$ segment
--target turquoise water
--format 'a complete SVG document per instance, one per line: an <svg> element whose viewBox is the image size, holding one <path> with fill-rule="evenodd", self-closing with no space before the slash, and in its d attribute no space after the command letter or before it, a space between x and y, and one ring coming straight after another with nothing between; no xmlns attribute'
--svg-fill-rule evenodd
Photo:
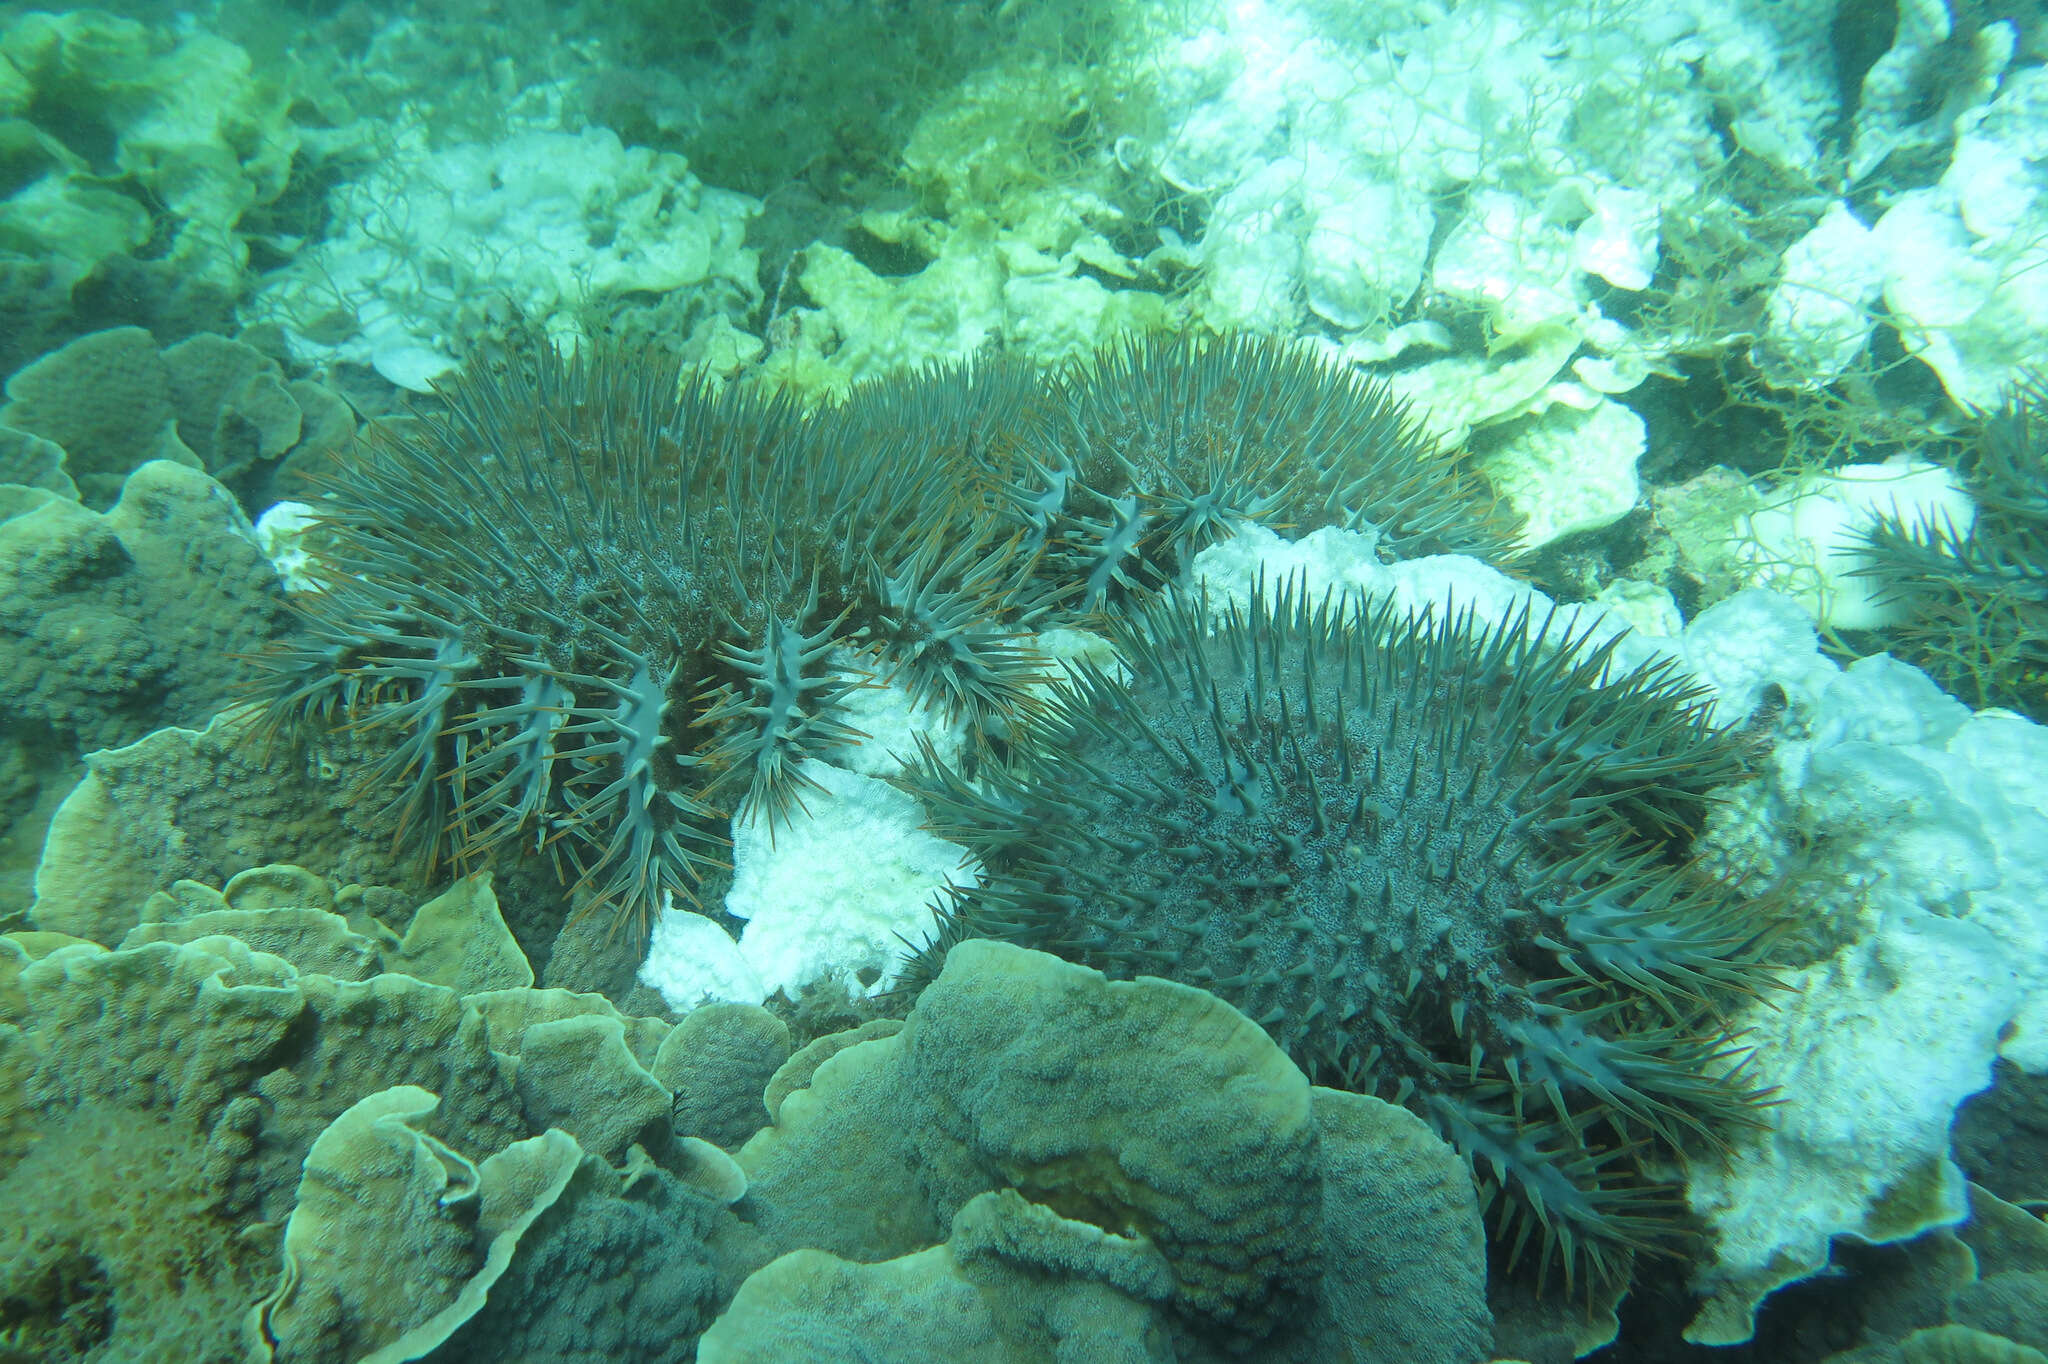
<svg viewBox="0 0 2048 1364"><path fill-rule="evenodd" d="M1355 5L1326 0L688 0L670 6L221 4L0 12L0 1360L2026 1360L2048 1351L2043 1086L2048 1070L2048 398L2048 33L2032 6L1806 0Z"/></svg>

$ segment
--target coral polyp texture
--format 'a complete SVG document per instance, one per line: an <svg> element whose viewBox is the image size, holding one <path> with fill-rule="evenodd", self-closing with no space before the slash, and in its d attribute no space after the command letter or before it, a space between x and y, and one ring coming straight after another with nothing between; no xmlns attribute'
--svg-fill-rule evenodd
<svg viewBox="0 0 2048 1364"><path fill-rule="evenodd" d="M362 800L382 802L387 823L425 857L469 862L517 842L563 855L579 901L641 917L667 893L688 897L723 850L722 819L753 808L778 819L801 800L800 762L855 738L836 705L859 676L833 668L835 651L859 648L922 694L980 725L1021 702L1038 670L1010 632L983 627L1005 615L999 571L1011 551L934 524L927 501L937 476L914 449L893 451L887 476L856 447L827 451L785 402L680 377L675 365L599 347L566 361L549 350L495 372L477 367L442 389L443 404L384 431L362 456L336 462L323 476L321 582L299 640L268 655L273 723L346 726L380 755L352 776Z"/></svg>
<svg viewBox="0 0 2048 1364"><path fill-rule="evenodd" d="M1263 592L1211 630L1206 610L1180 592L1149 603L1114 632L1127 673L1077 665L1037 717L1020 763L970 782L934 759L917 774L938 832L978 855L987 880L956 895L909 977L927 978L955 942L988 936L1039 948L1124 978L1153 974L1210 989L1264 1026L1313 1079L1405 1103L1474 1162L1505 1254L1585 1286L1623 1274L1630 1250L1669 1248L1683 1233L1667 1162L1720 1147L1764 1099L1740 1078L1740 1048L1715 1021L1718 1007L1765 985L1766 916L1686 868L1687 841L1715 789L1745 772L1741 740L1711 727L1696 690L1664 666L1622 671L1605 645L1520 612L1495 623Z"/></svg>

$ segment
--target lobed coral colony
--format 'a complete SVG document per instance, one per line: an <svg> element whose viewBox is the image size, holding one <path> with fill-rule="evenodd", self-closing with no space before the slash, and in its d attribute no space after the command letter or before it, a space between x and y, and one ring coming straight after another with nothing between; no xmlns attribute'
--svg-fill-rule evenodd
<svg viewBox="0 0 2048 1364"><path fill-rule="evenodd" d="M1742 775L1740 742L1709 727L1696 690L1659 665L1610 677L1611 648L1518 613L1496 623L1281 593L1206 629L1207 613L1175 594L1120 620L1113 633L1126 673L1080 665L1039 716L1021 762L975 781L928 761L921 781L938 830L976 852L991 873L981 887L960 893L920 964L928 975L961 939L993 936L1071 958L1118 977L1161 975L1215 992L1265 1027L1313 1079L1409 1105L1477 1166L1510 1259L1535 1241L1539 1270L1582 1282L1612 1282L1634 1248L1657 1248L1677 1232L1676 1195L1653 1170L1660 1155L1716 1147L1763 1099L1729 1064L1738 1049L1715 1019L1721 1002L1761 987L1763 932L1754 911L1683 867L1684 848L1712 789Z"/></svg>

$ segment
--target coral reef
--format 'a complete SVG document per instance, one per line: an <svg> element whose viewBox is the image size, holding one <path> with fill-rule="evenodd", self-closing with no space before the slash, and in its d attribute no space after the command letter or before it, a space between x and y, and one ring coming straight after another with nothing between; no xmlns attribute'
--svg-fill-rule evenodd
<svg viewBox="0 0 2048 1364"><path fill-rule="evenodd" d="M335 188L329 216L349 230L335 233L267 280L245 311L248 320L276 323L294 357L305 364L366 363L397 387L424 392L492 331L521 323L570 340L625 298L673 299L670 328L698 335L695 359L758 300L757 260L743 242L757 203L729 190L705 187L675 154L624 146L608 128L573 131L521 128L496 141L439 147L418 127L378 157L374 173Z"/></svg>
<svg viewBox="0 0 2048 1364"><path fill-rule="evenodd" d="M585 1158L575 1135L618 1127L598 1097L615 1076L646 1073L627 1055L574 1066L553 1035L586 1018L633 1042L652 1063L669 1026L657 1020L623 1020L602 1001L515 985L474 993L477 961L506 958L505 938L485 879L417 909L403 940L366 911L360 887L339 888L296 866L244 871L218 892L189 881L151 900L150 919L113 952L48 931L0 938L0 1179L27 1216L11 1219L0 1250L6 1344L41 1358L164 1355L196 1360L245 1360L236 1325L247 1313L255 1357L315 1361L356 1359L401 1339L444 1338L479 1310L533 1217L559 1199ZM719 1210L737 1197L730 1159L667 1137L668 1092L656 1085L648 1140L674 1167L665 1173L621 1148L632 1184L694 1179L717 1188ZM625 1281L625 1267L587 1260L527 1303ZM702 1321L754 1263L743 1248L722 1261L723 1290L700 1292ZM623 1180L600 1163L568 1200L616 1200ZM464 947L423 957L404 948L431 937ZM705 1226L667 1233L692 1255ZM251 950L230 928L289 955ZM682 1079L689 1069L670 1058L663 1072ZM145 1212L135 1200L170 1200Z"/></svg>
<svg viewBox="0 0 2048 1364"><path fill-rule="evenodd" d="M736 1149L771 1119L765 1098L770 1081L791 1057L791 1032L782 1020L758 1006L714 1002L684 1015L670 1035L668 1054L656 1056L652 1070L673 1092L671 1123L680 1132L701 1137L723 1147Z"/></svg>
<svg viewBox="0 0 2048 1364"><path fill-rule="evenodd" d="M273 571L250 539L230 496L207 476L167 461L148 462L125 481L120 502L103 515L57 497L0 524L0 570L9 588L0 616L0 677L4 675L8 721L52 732L81 749L132 742L167 721L203 721L228 703L244 674L234 655L256 650L280 634L288 619Z"/></svg>
<svg viewBox="0 0 2048 1364"><path fill-rule="evenodd" d="M91 333L29 364L8 379L0 426L41 438L60 448L62 470L76 486L75 495L96 510L112 504L130 472L152 458L195 467L239 491L259 493L282 464L312 461L346 446L355 434L355 418L342 399L309 379L286 380L278 363L244 342L202 332L163 349L140 327L122 327Z"/></svg>
<svg viewBox="0 0 2048 1364"><path fill-rule="evenodd" d="M1967 540L1978 515L1972 498L1947 469L1926 460L1895 455L1881 463L1847 465L1824 474L1809 474L1770 491L1755 509L1737 516L1734 557L1749 585L1768 588L1805 606L1822 628L1836 631L1869 629L1895 624L1909 613L1897 599L1899 593L1871 580L1882 572L1883 556L1870 552L1873 534L1924 544L1932 538Z"/></svg>
<svg viewBox="0 0 2048 1364"><path fill-rule="evenodd" d="M1085 5L1066 0L1018 11L963 9L934 0L911 0L882 25L858 0L770 0L740 8L693 0L679 9L637 0L605 14L602 30L625 67L626 80L589 81L582 98L601 114L635 119L646 130L678 142L714 182L762 196L801 185L835 200L886 178L924 105L942 97L990 51L1060 45L1065 28L1077 39L1089 24L1105 23Z"/></svg>
<svg viewBox="0 0 2048 1364"><path fill-rule="evenodd" d="M226 489L195 469L166 461L148 461L125 478L117 505L100 514L71 499L60 452L48 445L36 470L51 487L12 487L0 500L0 736L5 738L7 776L0 784L0 831L13 824L25 840L37 843L66 787L77 780L82 753L132 743L167 722L202 724L246 686L246 668L236 657L280 637L290 626L275 574L248 536L248 525ZM17 902L12 884L0 900ZM10 866L6 880L27 879Z"/></svg>
<svg viewBox="0 0 2048 1364"><path fill-rule="evenodd" d="M400 1085L365 1096L333 1121L312 1143L282 1240L283 1269L274 1288L249 1310L247 1334L255 1361L417 1358L442 1343L482 1307L489 1289L509 1264L521 1236L560 1196L581 1159L575 1140L558 1130L512 1144L476 1165L419 1127L437 1109L437 1096L416 1086ZM403 1257L388 1255L387 1241L406 1247Z"/></svg>
<svg viewBox="0 0 2048 1364"><path fill-rule="evenodd" d="M619 1169L586 1157L560 1199L536 1220L485 1305L450 1338L444 1352L451 1359L545 1360L554 1364L661 1364L688 1359L699 1338L766 1255L757 1250L749 1228L728 1210L736 1196L732 1158L713 1152L727 1180L722 1184L694 1170L677 1174L640 1156Z"/></svg>
<svg viewBox="0 0 2048 1364"><path fill-rule="evenodd" d="M1255 1025L1208 993L1159 979L1109 982L1100 973L1002 943L972 942L957 950L899 1031L790 1065L816 1067L777 1107L777 1122L741 1149L755 1222L773 1243L812 1247L757 1274L705 1341L705 1358L770 1359L777 1345L807 1339L832 1360L860 1358L859 1343L911 1331L915 1354L993 1348L997 1339L1040 1359L1067 1333L1111 1328L1100 1349L1169 1337L1175 1348L1085 1357L1303 1361L1376 1355L1445 1362L1478 1360L1488 1347L1481 1226L1472 1187L1448 1149L1413 1118L1375 1099L1314 1088ZM819 1315L815 1292L836 1280L849 1299L845 1326ZM1080 1296L1072 1308L1036 1317L1064 1296Z"/></svg>
<svg viewBox="0 0 2048 1364"><path fill-rule="evenodd" d="M149 25L93 8L56 13L12 10L0 30L0 134L9 170L0 203L0 254L10 327L0 342L0 374L9 373L43 349L114 321L148 324L165 343L230 324L249 260L250 216L285 193L300 145L289 92L236 43L190 26Z"/></svg>
<svg viewBox="0 0 2048 1364"><path fill-rule="evenodd" d="M1687 1334L1704 1345L1747 1341L1764 1295L1823 1268L1832 1237L1886 1244L1966 1217L1965 1178L1950 1155L1957 1104L1989 1083L1999 1056L2032 1072L2048 1068L2048 922L2041 912L2048 875L2048 731L2006 712L1972 713L1916 669L1882 654L1840 668L1824 660L1798 606L1766 592L1751 590L1709 609L1696 624L1776 659L1767 673L1783 690L1785 715L1765 774L1714 812L1699 850L1705 864L1744 884L1783 887L1801 909L1781 977L1789 989L1739 1007L1729 1020L1752 1048L1752 1076L1779 1091L1764 1131L1723 1166L1696 1170L1687 1197L1715 1231L1711 1252L1693 1273L1703 1303Z"/></svg>
<svg viewBox="0 0 2048 1364"><path fill-rule="evenodd" d="M1893 195L1860 254L1873 257L1882 276L1884 308L1906 351L1929 367L1958 407L1993 409L2007 387L2048 357L2048 298L2040 281L2042 212L2039 196L2044 145L2042 115L2048 108L2048 70L2028 64L1998 80L1979 74L1981 102L1956 121L1954 154L1935 182ZM1977 33L1988 40L2010 37L2006 24L1989 24Z"/></svg>
<svg viewBox="0 0 2048 1364"><path fill-rule="evenodd" d="M273 1239L235 1234L244 1223L290 1211L301 1160L321 1130L359 1097L393 1083L428 1083L451 1098L436 1131L493 1149L518 1136L518 1109L493 1067L474 1021L464 1025L452 993L402 975L355 985L298 973L284 962L217 935L191 944L155 943L117 952L39 934L41 956L8 939L1 946L10 983L0 1037L8 1086L4 1171L11 1205L36 1214L9 1221L9 1244L1 1253L11 1338L44 1357L168 1354L196 1360L237 1359L228 1325L253 1300ZM147 1213L126 1200L160 1194L167 1205Z"/></svg>
<svg viewBox="0 0 2048 1364"><path fill-rule="evenodd" d="M1003 943L964 947L904 1023L822 1040L760 1082L788 1039L757 1009L708 1010L691 1028L617 1014L602 998L517 985L466 993L401 972L434 968L453 982L503 938L483 881L415 911L408 940L426 926L472 947L424 967L348 891L294 865L243 872L218 891L188 882L154 899L150 929L114 951L48 931L0 936L0 1185L19 1212L0 1233L0 1341L23 1357L292 1361L304 1364L415 1357L670 1361L789 1338L821 1360L900 1342L909 1320L883 1327L864 1310L823 1323L787 1297L796 1265L837 1266L861 1300L880 1290L839 1255L914 1279L938 1264L1002 1294L993 1312L916 1325L947 1338L978 1329L1022 1345L1047 1331L1161 1359L1314 1362L1342 1349L1398 1349L1404 1358L1474 1364L1488 1345L1481 1232L1474 1192L1455 1156L1412 1117L1367 1097L1315 1090L1258 1029L1211 995L1158 980L1131 985ZM747 1143L737 1158L670 1121L701 1113ZM259 952L220 931L233 926L291 953Z"/></svg>
<svg viewBox="0 0 2048 1364"><path fill-rule="evenodd" d="M722 0L565 6L218 3L0 14L0 1336L0 1360L691 1360L1520 1361L1671 1360L1719 1346L1776 1364L2042 1364L2048 1295L2040 1092L2048 1072L2048 728L2047 443L2048 35L2039 0L1396 0Z"/></svg>
<svg viewBox="0 0 2048 1364"><path fill-rule="evenodd" d="M424 894L425 890L389 852L388 837L361 822L318 755L303 763L266 763L247 740L254 715L234 707L198 731L170 726L120 748L97 751L85 759L86 774L55 810L34 877L35 898L28 915L31 925L114 946L148 917L150 896L185 881L224 886L242 869L305 857L346 881Z"/></svg>
<svg viewBox="0 0 2048 1364"><path fill-rule="evenodd" d="M1956 1229L1937 1229L1907 1244L1887 1260L1870 1259L1858 1267L1882 1288L1860 1304L1853 1328L1861 1340L1851 1348L1827 1356L1823 1364L2034 1364L2048 1352L2048 1232L2039 1217L1973 1186L1969 1189L1970 1219ZM1860 1259L1853 1249L1844 1248L1847 1260Z"/></svg>

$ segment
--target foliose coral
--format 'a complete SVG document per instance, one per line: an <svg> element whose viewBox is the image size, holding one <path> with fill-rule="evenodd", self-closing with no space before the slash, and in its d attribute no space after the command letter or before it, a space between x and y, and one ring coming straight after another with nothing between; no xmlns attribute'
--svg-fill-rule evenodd
<svg viewBox="0 0 2048 1364"><path fill-rule="evenodd" d="M1661 1158L1715 1149L1763 1098L1739 1077L1738 1047L1716 1020L1718 1004L1761 987L1768 918L1683 867L1688 838L1716 787L1742 776L1746 756L1737 737L1711 728L1698 691L1666 664L1622 672L1606 645L1520 612L1496 623L1279 592L1228 614L1211 634L1205 605L1168 595L1114 627L1127 675L1080 664L1038 716L1016 766L971 780L932 760L916 778L942 835L972 849L987 869L980 888L958 893L910 975L915 984L959 941L992 936L1053 952L1117 976L1156 975L1208 988L1263 1025L1315 1080L1392 1098L1424 1118L1475 1164L1510 1262L1535 1241L1539 1273L1560 1265L1567 1281L1612 1281L1633 1249L1667 1247L1682 1229Z"/></svg>
<svg viewBox="0 0 2048 1364"><path fill-rule="evenodd" d="M7 378L0 428L39 438L58 446L62 469L84 504L100 511L115 501L127 476L151 458L202 469L253 505L281 460L305 462L346 443L354 435L354 415L338 396L307 379L286 381L278 363L243 342L201 331L165 348L141 327L125 326L89 333L38 359Z"/></svg>
<svg viewBox="0 0 2048 1364"><path fill-rule="evenodd" d="M280 636L289 624L272 570L244 533L245 523L227 490L196 470L161 460L147 462L124 480L118 504L101 514L61 497L40 497L34 510L0 523L0 677L5 683L0 712L8 728L44 736L65 749L105 748L138 740L155 723L202 720L231 699L242 670L232 656Z"/></svg>
<svg viewBox="0 0 2048 1364"><path fill-rule="evenodd" d="M1369 1097L1315 1088L1258 1027L1209 993L1162 979L1121 980L1009 944L980 940L955 951L896 1033L840 1034L829 1058L799 1054L777 1076L776 1120L740 1151L753 1223L777 1250L809 1247L749 1281L699 1357L756 1360L804 1354L829 1359L976 1357L996 1339L1031 1336L1034 1312L1056 1340L986 1357L1288 1361L1394 1358L1448 1364L1486 1357L1485 1256L1478 1201L1453 1152L1410 1115ZM936 1320L915 1303L933 1276L978 1284L942 1290ZM1081 1290L1110 1298L1046 1311ZM1130 1346L1171 1333L1174 1345ZM943 1264L919 1255L943 1242Z"/></svg>
<svg viewBox="0 0 2048 1364"><path fill-rule="evenodd" d="M0 295L6 296L9 325L0 342L0 373L7 373L48 347L116 319L148 325L167 341L231 321L259 218L286 193L300 146L288 78L235 43L189 24L148 24L93 8L20 7L0 20L0 142L9 171L0 190Z"/></svg>

